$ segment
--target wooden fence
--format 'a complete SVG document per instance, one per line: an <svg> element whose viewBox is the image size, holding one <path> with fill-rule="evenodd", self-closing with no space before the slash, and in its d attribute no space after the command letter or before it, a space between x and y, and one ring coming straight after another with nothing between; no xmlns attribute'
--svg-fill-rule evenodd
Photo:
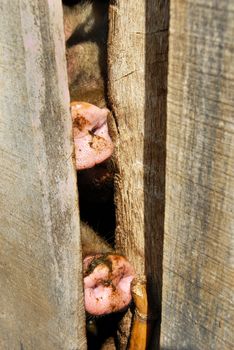
<svg viewBox="0 0 234 350"><path fill-rule="evenodd" d="M138 272L147 274L151 309L156 321L150 348L163 350L232 349L234 345L233 332L233 231L233 181L234 159L233 143L234 87L234 5L231 0L170 1L153 0L111 0L109 38L109 98L116 122L116 155L117 165L116 190L117 244L133 263ZM72 160L73 151L62 22L62 9L59 1L3 1L1 6L0 37L0 157L1 161L0 198L0 350L65 350L86 349L81 269L81 260L76 181ZM130 318L126 316L120 334L121 349L126 348ZM168 56L168 33L169 37L169 61Z"/></svg>
<svg viewBox="0 0 234 350"><path fill-rule="evenodd" d="M81 261L76 181L72 160L73 151L65 57L65 52L61 3L56 1L4 1L1 5L0 38L1 55L0 73L1 79L0 90L1 136L0 217L1 226L0 241L1 252L0 260L0 350L34 350L86 349L81 272Z"/></svg>

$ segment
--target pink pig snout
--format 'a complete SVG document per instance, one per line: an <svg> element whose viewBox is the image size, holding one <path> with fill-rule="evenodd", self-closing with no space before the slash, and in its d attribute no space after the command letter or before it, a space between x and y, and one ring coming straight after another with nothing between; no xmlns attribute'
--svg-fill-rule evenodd
<svg viewBox="0 0 234 350"><path fill-rule="evenodd" d="M102 315L114 312L120 311L127 307L131 301L132 298L130 289L131 283L134 277L134 272L133 268L126 258L122 256L113 254L105 255L98 254L100 255L89 256L84 259L84 285L85 305L86 311L93 315Z"/></svg>
<svg viewBox="0 0 234 350"><path fill-rule="evenodd" d="M77 170L88 169L104 161L112 155L114 146L108 132L107 118L109 110L105 108L100 108L94 105L84 102L71 102L71 112L73 123L73 129L75 148L76 166Z"/></svg>

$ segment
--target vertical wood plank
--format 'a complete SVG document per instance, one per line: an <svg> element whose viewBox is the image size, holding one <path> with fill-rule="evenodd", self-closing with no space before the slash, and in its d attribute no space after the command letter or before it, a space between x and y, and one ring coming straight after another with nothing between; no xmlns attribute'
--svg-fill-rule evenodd
<svg viewBox="0 0 234 350"><path fill-rule="evenodd" d="M1 5L0 38L0 157L1 161L0 196L0 348L5 350L86 349L81 271L81 260L76 180L72 159L73 150L66 69L64 40L61 3L57 1L3 1Z"/></svg>
<svg viewBox="0 0 234 350"><path fill-rule="evenodd" d="M233 292L234 283L233 266L233 198L234 140L233 136L234 94L234 6L233 1L213 1L209 0L183 1L176 0L171 2L170 16L171 20L170 25L167 142L166 185L166 198L163 279L163 304L161 336L161 349L192 349L233 349L234 343L233 331L234 327Z"/></svg>
<svg viewBox="0 0 234 350"><path fill-rule="evenodd" d="M168 2L157 0L141 1L128 0L130 1L119 0L112 3L110 11L109 66L109 91L111 106L116 118L117 128L116 157L119 172L116 181L117 228L116 233L117 248L126 254L135 267L136 271L147 275L150 308L155 319L160 319L162 260L162 250L164 219L164 188L165 166L166 102L168 31ZM126 347L128 331L125 323L121 336L122 348ZM154 336L152 349L156 348L158 333L158 328L152 332Z"/></svg>

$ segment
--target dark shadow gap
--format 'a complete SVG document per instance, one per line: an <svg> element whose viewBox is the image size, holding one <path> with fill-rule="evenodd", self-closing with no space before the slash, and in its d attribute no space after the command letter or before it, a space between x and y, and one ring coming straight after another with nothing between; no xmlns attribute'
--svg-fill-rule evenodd
<svg viewBox="0 0 234 350"><path fill-rule="evenodd" d="M87 341L88 349L93 350L101 350L105 345L105 349L109 344L108 349L119 349L118 340L118 335L117 333L118 325L124 315L124 311L119 313L116 313L105 316L98 317L89 319L89 315L87 318Z"/></svg>
<svg viewBox="0 0 234 350"><path fill-rule="evenodd" d="M145 71L145 122L144 133L145 137L144 146L144 211L145 215L144 219L145 229L145 273L147 277L147 287L149 302L149 313L153 317L154 321L149 349L159 349L160 335L161 311L162 289L162 273L164 222L165 200L165 171L166 149L166 123L167 107L166 103L167 91L168 48L169 1L151 0L146 0L146 7L145 30L145 60L146 64Z"/></svg>
<svg viewBox="0 0 234 350"><path fill-rule="evenodd" d="M80 216L81 220L87 223L107 242L113 247L115 242L114 231L115 233L115 216L114 193L114 175L112 171L111 161L107 161L90 169L89 169L78 172L78 186L79 198Z"/></svg>

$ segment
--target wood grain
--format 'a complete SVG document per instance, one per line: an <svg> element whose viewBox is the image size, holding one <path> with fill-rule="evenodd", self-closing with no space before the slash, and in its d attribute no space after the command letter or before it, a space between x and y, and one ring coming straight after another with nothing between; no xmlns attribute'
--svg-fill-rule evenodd
<svg viewBox="0 0 234 350"><path fill-rule="evenodd" d="M233 267L233 207L234 183L233 179L234 159L233 125L234 105L233 93L234 89L234 3L230 0L218 2L201 0L191 1L171 1L170 20L168 99L167 145L165 226L163 276L163 298L161 338L161 349L188 349L192 350L199 349L233 349L234 344L233 293L234 282Z"/></svg>
<svg viewBox="0 0 234 350"><path fill-rule="evenodd" d="M164 199L165 157L167 70L168 28L168 1L119 0L112 3L110 10L109 51L109 94L112 110L116 118L117 130L116 154L118 169L118 174L116 178L116 195L117 217L116 244L119 250L126 254L139 274L146 274L150 306L160 319L163 232L164 222ZM120 333L121 348L125 349L128 338L127 322L125 321ZM154 337L152 349L157 346L158 329L153 332Z"/></svg>
<svg viewBox="0 0 234 350"><path fill-rule="evenodd" d="M0 250L0 348L5 350L86 349L81 272L81 260L76 180L72 159L73 151L65 59L65 52L61 3L54 1L5 1L1 2L0 59L0 157L1 161L0 192Z"/></svg>

